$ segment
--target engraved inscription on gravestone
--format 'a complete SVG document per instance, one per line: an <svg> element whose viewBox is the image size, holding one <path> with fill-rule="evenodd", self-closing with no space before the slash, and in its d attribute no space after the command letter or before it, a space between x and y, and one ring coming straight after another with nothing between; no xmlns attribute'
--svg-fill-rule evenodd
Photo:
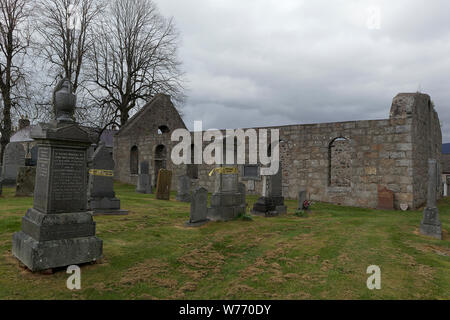
<svg viewBox="0 0 450 320"><path fill-rule="evenodd" d="M36 185L34 195L34 207L42 212L47 212L48 206L48 186L49 180L50 158L50 148L40 146L38 152L39 162L37 166L36 179Z"/></svg>
<svg viewBox="0 0 450 320"><path fill-rule="evenodd" d="M86 169L85 165L86 159L86 152L81 150L53 149L53 173L51 189L51 194L52 212L68 212L85 211L87 198L85 190L86 186Z"/></svg>

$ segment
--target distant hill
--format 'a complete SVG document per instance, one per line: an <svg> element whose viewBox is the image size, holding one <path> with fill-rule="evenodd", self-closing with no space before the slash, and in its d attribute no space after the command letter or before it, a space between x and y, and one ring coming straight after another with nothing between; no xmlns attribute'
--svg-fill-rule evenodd
<svg viewBox="0 0 450 320"><path fill-rule="evenodd" d="M450 143L446 143L442 145L442 154L450 154Z"/></svg>

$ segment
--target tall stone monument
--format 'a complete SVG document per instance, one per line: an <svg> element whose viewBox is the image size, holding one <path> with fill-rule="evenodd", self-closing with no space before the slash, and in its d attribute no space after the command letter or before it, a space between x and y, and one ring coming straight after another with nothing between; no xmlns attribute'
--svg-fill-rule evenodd
<svg viewBox="0 0 450 320"><path fill-rule="evenodd" d="M12 245L12 254L32 271L37 271L92 262L102 257L102 241L94 235L96 226L92 216L87 207L87 150L91 143L88 135L73 119L77 97L72 92L72 87L69 80L63 79L56 88L53 97L55 120L50 123L41 123L32 130L31 136L38 144L38 156L33 208L30 208L22 220L22 231L13 234Z"/></svg>
<svg viewBox="0 0 450 320"><path fill-rule="evenodd" d="M92 158L91 168L89 171L89 207L93 212L94 215L127 215L128 211L120 209L120 200L115 197L114 186L114 161L112 155L112 150L102 143L95 151Z"/></svg>
<svg viewBox="0 0 450 320"><path fill-rule="evenodd" d="M21 143L15 142L10 142L6 147L4 151L3 162L2 175L3 181L3 185L8 186L15 186L19 168L25 166L25 150Z"/></svg>
<svg viewBox="0 0 450 320"><path fill-rule="evenodd" d="M437 161L431 158L428 162L429 167L428 172L428 184L427 205L424 210L423 219L420 226L420 230L421 234L433 237L442 240L442 227L441 223L439 219L439 211L437 207L437 186L438 180L437 167L438 169Z"/></svg>
<svg viewBox="0 0 450 320"><path fill-rule="evenodd" d="M239 191L238 182L238 171L237 166L231 166L227 167L223 165L220 165L213 170L216 178L215 183L215 191L211 197L211 206L208 210L208 218L213 221L228 221L235 218L241 214L245 213L246 209L242 199L242 195Z"/></svg>
<svg viewBox="0 0 450 320"><path fill-rule="evenodd" d="M139 169L138 182L136 190L136 192L146 194L152 194L152 190L151 177L149 173L149 165L148 161L141 161L139 165Z"/></svg>

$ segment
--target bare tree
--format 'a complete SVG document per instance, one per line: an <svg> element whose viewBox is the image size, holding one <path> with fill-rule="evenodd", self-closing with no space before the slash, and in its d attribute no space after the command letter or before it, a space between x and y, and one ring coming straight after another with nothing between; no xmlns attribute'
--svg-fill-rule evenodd
<svg viewBox="0 0 450 320"><path fill-rule="evenodd" d="M90 76L90 91L94 106L98 108L96 115L103 128L113 124L119 127L123 125L128 121L130 114L138 109L141 103L149 100L158 93L165 93L171 95L179 103L183 98L182 73L177 55L178 43L178 33L175 28L172 19L167 19L160 15L155 4L150 0L112 0L104 17L99 23L92 46L88 54L89 66L86 70Z"/></svg>
<svg viewBox="0 0 450 320"><path fill-rule="evenodd" d="M87 51L92 45L92 27L97 17L101 14L104 7L104 1L100 0L40 0L39 7L40 17L37 29L39 33L38 45L41 55L49 62L54 73L52 78L56 81L59 76L69 78L73 85L73 92L76 92L82 81L81 77L84 59Z"/></svg>
<svg viewBox="0 0 450 320"><path fill-rule="evenodd" d="M31 9L29 0L0 0L0 89L3 101L2 108L1 136L0 140L1 148L0 157L3 158L3 153L4 149L9 142L12 132L12 111L18 104L21 99L26 99L20 89L26 86L26 78L22 68L26 54L30 44L30 37L29 20Z"/></svg>

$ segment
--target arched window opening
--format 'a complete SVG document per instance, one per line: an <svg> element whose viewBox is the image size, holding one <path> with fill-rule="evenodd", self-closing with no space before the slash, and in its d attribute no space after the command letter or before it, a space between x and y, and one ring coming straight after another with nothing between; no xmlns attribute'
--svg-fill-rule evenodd
<svg viewBox="0 0 450 320"><path fill-rule="evenodd" d="M171 132L170 131L168 127L164 125L160 126L158 128L158 134L161 135L167 133Z"/></svg>
<svg viewBox="0 0 450 320"><path fill-rule="evenodd" d="M337 138L332 141L329 146L329 185L333 187L350 187L351 185L351 145L349 140L341 137L342 138Z"/></svg>
<svg viewBox="0 0 450 320"><path fill-rule="evenodd" d="M138 148L137 146L133 146L131 149L130 154L130 172L133 176L134 175L138 174L139 160L139 155Z"/></svg>

